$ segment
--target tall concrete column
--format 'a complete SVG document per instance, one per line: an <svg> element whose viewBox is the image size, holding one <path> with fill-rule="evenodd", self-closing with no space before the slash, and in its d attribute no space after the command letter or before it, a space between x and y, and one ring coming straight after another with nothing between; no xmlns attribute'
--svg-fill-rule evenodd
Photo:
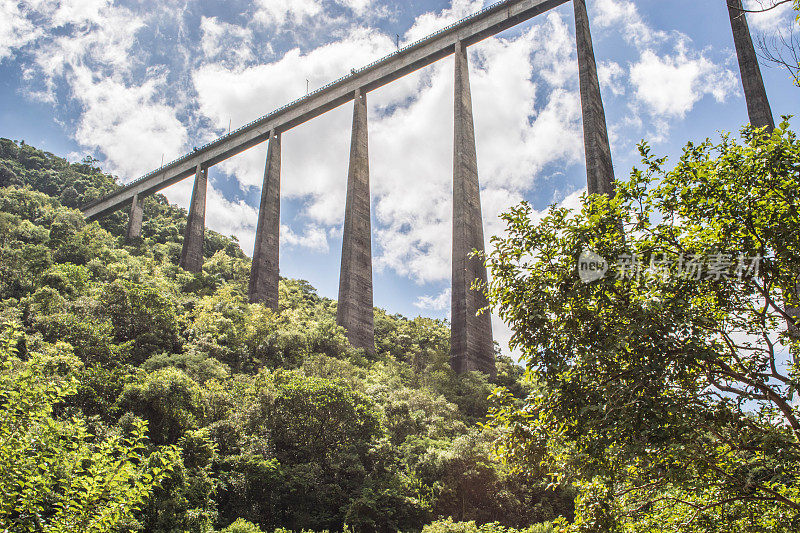
<svg viewBox="0 0 800 533"><path fill-rule="evenodd" d="M262 303L273 310L278 311L279 261L280 198L281 137L279 133L272 131L269 139L256 236L249 287L249 298L251 303Z"/></svg>
<svg viewBox="0 0 800 533"><path fill-rule="evenodd" d="M196 174L190 205L180 261L180 266L185 270L192 272L201 272L203 263L203 252L205 221L206 199L208 169L202 169L202 165L197 165Z"/></svg>
<svg viewBox="0 0 800 533"><path fill-rule="evenodd" d="M767 127L770 132L774 129L774 120L767 96L756 53L753 44L746 17L741 0L726 0L733 33L734 40L748 112L750 124L756 127Z"/></svg>
<svg viewBox="0 0 800 533"><path fill-rule="evenodd" d="M740 71L750 124L755 127L764 128L771 133L774 129L774 118L770 106L746 17L741 0L725 0L727 4ZM788 333L796 339L800 334L791 321L787 321ZM787 307L787 313L795 317L800 316L797 309ZM800 358L800 354L793 353L793 357Z"/></svg>
<svg viewBox="0 0 800 533"><path fill-rule="evenodd" d="M459 42L455 44L454 147L453 190L452 288L451 293L451 366L459 374L474 370L481 371L493 377L496 373L490 313L485 312L477 316L478 311L488 305L485 295L480 291L472 290L471 285L476 279L485 283L487 279L486 269L481 259L469 256L473 250L484 251L484 242L473 118L466 46Z"/></svg>
<svg viewBox="0 0 800 533"><path fill-rule="evenodd" d="M133 242L141 238L141 234L143 218L143 207L144 197L140 197L138 194L133 197L130 211L129 220L126 237L127 242Z"/></svg>
<svg viewBox="0 0 800 533"><path fill-rule="evenodd" d="M586 5L585 0L573 0L575 16L577 50L583 122L588 192L592 194L614 194L614 174L604 109L601 94Z"/></svg>
<svg viewBox="0 0 800 533"><path fill-rule="evenodd" d="M343 239L337 317L337 323L346 329L348 339L352 346L374 353L374 328L372 274L370 201L367 115L366 94L357 89L354 96L354 108Z"/></svg>

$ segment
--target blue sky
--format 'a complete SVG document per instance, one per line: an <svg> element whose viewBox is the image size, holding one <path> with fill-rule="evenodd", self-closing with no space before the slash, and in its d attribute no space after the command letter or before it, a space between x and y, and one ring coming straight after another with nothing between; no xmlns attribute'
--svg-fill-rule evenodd
<svg viewBox="0 0 800 533"><path fill-rule="evenodd" d="M307 83L312 90L388 53L399 43L411 42L485 6L481 0L415 0L400 4L383 0L130 1L90 0L0 0L0 136L20 140L77 161L89 154L99 159L103 168L126 182L216 137L305 94ZM636 163L636 142L647 138L657 153L675 157L684 143L740 128L747 118L724 0L589 0L588 4L617 176L626 175ZM503 232L497 215L525 198L541 211L555 201L574 206L585 185L572 7L569 3L470 48L471 78L486 238ZM375 304L391 312L446 318L449 304L452 149L452 57L369 94ZM350 103L283 135L281 275L308 279L326 296L336 298L352 108ZM238 237L248 255L252 250L266 147L261 145L211 169L207 227ZM797 114L800 92L781 69L762 67L774 115ZM752 32L770 36L791 27L793 13L785 7L749 17ZM179 205L187 205L192 183L189 179L162 192ZM495 338L504 342L509 332L495 319Z"/></svg>

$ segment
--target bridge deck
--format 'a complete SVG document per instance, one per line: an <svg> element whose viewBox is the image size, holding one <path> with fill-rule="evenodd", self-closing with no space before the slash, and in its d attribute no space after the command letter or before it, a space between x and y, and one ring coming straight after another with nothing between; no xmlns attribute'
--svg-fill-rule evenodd
<svg viewBox="0 0 800 533"><path fill-rule="evenodd" d="M158 191L195 174L198 165L208 168L266 140L272 130L283 132L318 116L351 100L356 89L369 91L391 82L453 53L455 43L459 41L469 45L494 35L562 4L569 0L506 0L495 4L399 50L266 115L132 182L119 190L80 208L87 218L96 218L129 205L135 195L144 196Z"/></svg>

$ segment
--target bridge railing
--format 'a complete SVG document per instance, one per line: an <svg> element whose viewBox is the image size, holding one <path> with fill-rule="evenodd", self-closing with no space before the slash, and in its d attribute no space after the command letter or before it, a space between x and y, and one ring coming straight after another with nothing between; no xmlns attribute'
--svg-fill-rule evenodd
<svg viewBox="0 0 800 533"><path fill-rule="evenodd" d="M205 144L191 152L169 162L152 171L145 174L106 196L89 203L82 207L87 208L94 206L110 196L117 194L175 166L201 152L222 143L257 124L307 100L316 95L330 88L393 58L397 55L403 53L461 25L466 23L502 5L511 3L516 0L500 0L437 31L400 48L387 55L380 58L337 79L258 118Z"/></svg>

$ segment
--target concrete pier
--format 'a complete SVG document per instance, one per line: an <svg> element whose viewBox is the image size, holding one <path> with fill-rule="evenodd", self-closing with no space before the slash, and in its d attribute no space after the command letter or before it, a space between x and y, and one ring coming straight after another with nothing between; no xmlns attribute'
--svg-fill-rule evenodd
<svg viewBox="0 0 800 533"><path fill-rule="evenodd" d="M744 92L747 105L750 124L756 127L767 127L770 132L774 129L774 119L768 99L754 46L741 0L726 0L733 33L734 42L737 54Z"/></svg>
<svg viewBox="0 0 800 533"><path fill-rule="evenodd" d="M279 133L272 132L269 138L257 229L249 286L249 299L251 303L261 303L278 312L279 262L280 200L281 138Z"/></svg>
<svg viewBox="0 0 800 533"><path fill-rule="evenodd" d="M188 216L180 261L181 268L190 272L201 272L203 263L203 253L207 184L208 170L202 168L201 163L196 166L195 179Z"/></svg>
<svg viewBox="0 0 800 533"><path fill-rule="evenodd" d="M614 174L604 109L601 94L586 5L585 0L573 0L575 19L578 63L583 122L588 192L592 194L614 194Z"/></svg>
<svg viewBox="0 0 800 533"><path fill-rule="evenodd" d="M126 237L126 241L130 243L136 241L141 238L142 225L143 219L143 207L144 197L135 194L132 200Z"/></svg>
<svg viewBox="0 0 800 533"><path fill-rule="evenodd" d="M477 279L485 283L487 279L486 269L481 259L469 256L473 250L484 251L484 241L471 96L469 80L467 49L463 42L456 42L455 49L454 143L453 196L452 290L451 297L451 366L459 374L475 369L495 377L494 349L490 314L485 312L477 316L477 311L487 306L487 300L482 292L471 289L472 282Z"/></svg>
<svg viewBox="0 0 800 533"><path fill-rule="evenodd" d="M366 94L360 89L356 89L354 97L354 108L342 249L341 267L337 313L337 323L346 329L348 339L352 346L363 349L370 353L375 351L374 336L373 295L372 276L370 195L369 174L367 109Z"/></svg>

